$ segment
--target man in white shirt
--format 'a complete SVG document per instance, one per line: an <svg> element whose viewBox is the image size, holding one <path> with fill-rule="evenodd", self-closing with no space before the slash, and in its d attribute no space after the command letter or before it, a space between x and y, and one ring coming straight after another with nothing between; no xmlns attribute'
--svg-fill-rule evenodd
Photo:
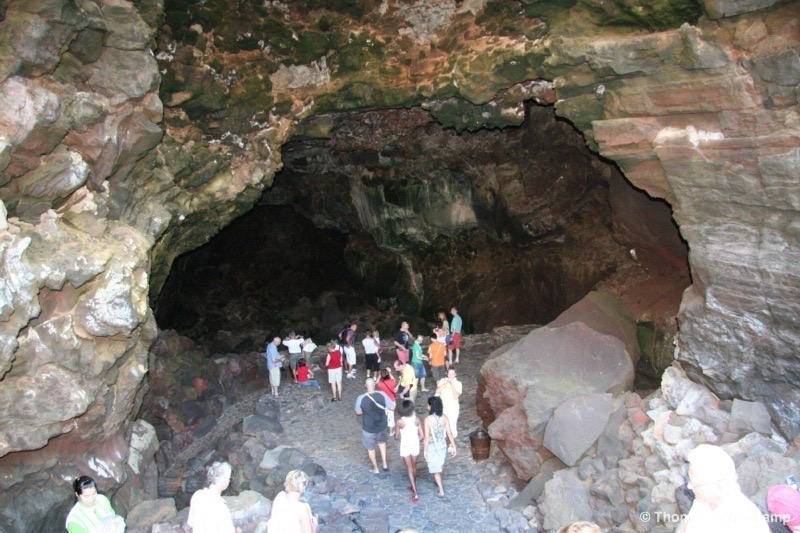
<svg viewBox="0 0 800 533"><path fill-rule="evenodd" d="M689 468L689 487L695 493L695 500L686 518L678 528L678 533L769 533L769 527L761 511L740 490L734 463L731 457L719 447L708 444L701 444L688 454Z"/></svg>
<svg viewBox="0 0 800 533"><path fill-rule="evenodd" d="M295 332L291 332L288 337L283 340L282 344L288 348L290 366L293 376L294 382L297 383L297 373L296 373L298 361L302 356L302 346L305 340L300 336L296 336Z"/></svg>
<svg viewBox="0 0 800 533"><path fill-rule="evenodd" d="M228 487L230 483L232 468L228 462L216 462L208 469L207 476L208 487L197 491L192 495L187 523L191 528L193 533L241 533L241 528L234 528L230 512L226 503L221 495Z"/></svg>

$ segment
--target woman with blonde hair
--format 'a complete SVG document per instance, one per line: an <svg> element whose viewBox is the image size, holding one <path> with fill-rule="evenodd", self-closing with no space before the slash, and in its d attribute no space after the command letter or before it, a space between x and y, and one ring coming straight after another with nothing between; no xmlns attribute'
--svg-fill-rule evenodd
<svg viewBox="0 0 800 533"><path fill-rule="evenodd" d="M284 484L285 490L278 493L273 501L271 515L268 525L268 530L283 533L316 533L318 529L318 516L311 513L310 506L306 503L299 501L308 484L308 477L306 473L300 470L292 470L286 476Z"/></svg>

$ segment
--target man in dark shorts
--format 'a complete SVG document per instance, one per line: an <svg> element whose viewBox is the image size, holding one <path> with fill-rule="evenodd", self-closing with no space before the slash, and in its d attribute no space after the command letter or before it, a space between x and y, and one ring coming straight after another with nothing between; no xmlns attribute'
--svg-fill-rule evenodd
<svg viewBox="0 0 800 533"><path fill-rule="evenodd" d="M362 416L362 444L367 451L372 467L373 474L379 474L375 451L375 446L379 448L382 461L383 470L388 470L386 455L386 447L388 423L386 410L394 410L395 404L383 391L375 391L375 381L371 378L366 378L365 384L367 392L356 398L355 407L356 414Z"/></svg>

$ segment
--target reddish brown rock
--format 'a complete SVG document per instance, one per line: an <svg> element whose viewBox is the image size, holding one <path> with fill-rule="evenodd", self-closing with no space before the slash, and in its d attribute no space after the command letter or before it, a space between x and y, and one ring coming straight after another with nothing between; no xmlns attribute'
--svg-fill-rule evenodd
<svg viewBox="0 0 800 533"><path fill-rule="evenodd" d="M518 342L498 349L481 369L483 396L495 418L488 429L515 469L521 479L530 479L537 471L542 461L551 455L542 445L546 425L554 410L569 399L594 393L620 393L630 388L633 381L633 363L623 341L618 338L595 331L582 322L570 322L560 327L541 327Z"/></svg>

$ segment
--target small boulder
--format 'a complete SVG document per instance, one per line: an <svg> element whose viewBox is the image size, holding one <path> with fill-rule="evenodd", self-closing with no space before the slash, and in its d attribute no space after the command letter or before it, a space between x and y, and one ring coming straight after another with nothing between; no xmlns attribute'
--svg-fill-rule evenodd
<svg viewBox="0 0 800 533"><path fill-rule="evenodd" d="M750 433L755 431L764 435L770 435L772 432L770 415L765 405L759 402L751 402L738 399L734 399L732 404L730 421L728 426L729 431L743 435Z"/></svg>
<svg viewBox="0 0 800 533"><path fill-rule="evenodd" d="M274 433L283 433L283 428L281 424L277 419L269 418L262 415L256 414L245 417L243 421L243 434L247 436L257 436L260 432L267 431Z"/></svg>
<svg viewBox="0 0 800 533"><path fill-rule="evenodd" d="M174 499L170 498L161 498L163 499L149 500L141 502L128 512L126 520L126 530L130 532L139 531L149 531L154 524L171 521L177 515L177 511Z"/></svg>
<svg viewBox="0 0 800 533"><path fill-rule="evenodd" d="M599 393L570 399L562 404L557 408L547 424L544 437L544 446L567 465L574 466L580 458L592 445L603 432L610 416L614 409L614 402L611 394Z"/></svg>

